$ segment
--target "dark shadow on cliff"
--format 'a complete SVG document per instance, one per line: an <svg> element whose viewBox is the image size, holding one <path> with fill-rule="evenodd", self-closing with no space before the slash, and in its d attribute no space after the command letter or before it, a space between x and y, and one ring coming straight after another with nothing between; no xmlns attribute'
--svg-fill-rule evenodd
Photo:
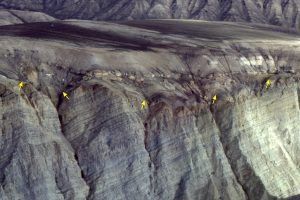
<svg viewBox="0 0 300 200"><path fill-rule="evenodd" d="M247 157L242 153L239 147L239 141L238 137L230 136L232 130L233 118L232 107L233 105L228 103L228 104L220 106L216 106L212 109L215 121L218 128L220 132L220 138L223 148L225 154L232 169L232 170L235 175L238 182L241 186L249 199L260 199L264 198L271 200L276 200L277 198L270 195L267 191L260 178L254 171L247 161ZM227 138L231 138L234 137L234 139L230 140Z"/></svg>
<svg viewBox="0 0 300 200"><path fill-rule="evenodd" d="M281 199L279 200L300 200L300 194L298 195L292 196L287 198Z"/></svg>
<svg viewBox="0 0 300 200"><path fill-rule="evenodd" d="M242 153L239 147L239 140L237 136L232 135L231 130L232 132L233 116L232 110L233 105L229 103L219 106L219 107L215 105L210 109L212 113L213 117L220 132L220 137L224 152L235 175L238 182L242 187L244 191L249 199L257 199L280 200L300 200L300 194L286 198L279 198L269 194L267 190L262 182L260 178L254 171L250 165L247 161L247 157ZM227 139L232 137L235 138L231 140ZM223 119L226 117L226 120Z"/></svg>

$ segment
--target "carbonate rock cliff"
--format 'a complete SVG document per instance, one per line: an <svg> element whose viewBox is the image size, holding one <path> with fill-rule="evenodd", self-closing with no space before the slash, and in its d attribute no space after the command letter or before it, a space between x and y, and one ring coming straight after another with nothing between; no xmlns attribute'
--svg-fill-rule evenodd
<svg viewBox="0 0 300 200"><path fill-rule="evenodd" d="M95 20L118 20L141 19L164 19L168 18L181 19L198 19L220 21L230 21L245 22L264 23L282 26L299 28L300 24L299 21L300 17L299 14L300 2L297 0L162 0L88 0L90 1L81 0L0 0L0 8L37 11L44 12L59 19L69 19L71 18Z"/></svg>
<svg viewBox="0 0 300 200"><path fill-rule="evenodd" d="M160 199L243 200L299 199L300 189L300 161L299 62L300 41L298 33L271 26L237 24L220 22L160 20L134 21L121 24L102 22L69 20L65 21L41 22L14 25L0 26L0 200L20 199L24 200L57 199L80 200L119 199L156 200ZM142 109L141 104L146 99L146 107ZM266 88L266 81L270 80L270 86ZM214 94L218 98L212 105ZM68 94L67 99L63 95L63 91ZM25 84L19 89L20 81Z"/></svg>

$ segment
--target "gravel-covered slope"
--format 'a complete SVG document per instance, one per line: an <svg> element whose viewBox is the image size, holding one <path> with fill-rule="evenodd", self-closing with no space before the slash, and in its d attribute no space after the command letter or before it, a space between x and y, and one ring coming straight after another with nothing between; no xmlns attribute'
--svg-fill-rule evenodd
<svg viewBox="0 0 300 200"><path fill-rule="evenodd" d="M299 101L300 59L298 55L300 50L299 35L275 27L214 22L158 20L143 23L139 21L121 25L112 23L71 20L3 26L0 29L0 199L93 199L151 199L216 199L233 200L298 199L300 192L300 150ZM271 86L267 90L263 87L267 79L271 79ZM213 106L210 99L217 94L217 101ZM140 107L144 99L148 104L144 110ZM24 81L24 87L19 91L18 83ZM69 99L63 97L63 91L68 93Z"/></svg>
<svg viewBox="0 0 300 200"><path fill-rule="evenodd" d="M60 19L71 19L108 20L148 19L163 19L167 18L182 19L198 19L224 21L236 21L264 23L288 27L294 27L299 28L299 12L300 2L297 0L163 0L165 1L157 0L95 0L91 1L77 0L25 0L21 1L17 0L0 0L0 8L26 10L38 11L43 12Z"/></svg>

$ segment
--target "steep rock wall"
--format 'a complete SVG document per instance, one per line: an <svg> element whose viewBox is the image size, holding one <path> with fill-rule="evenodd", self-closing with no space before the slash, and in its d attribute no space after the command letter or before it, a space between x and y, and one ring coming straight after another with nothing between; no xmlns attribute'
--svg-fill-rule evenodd
<svg viewBox="0 0 300 200"><path fill-rule="evenodd" d="M240 101L232 105L226 104L220 108L216 115L217 123L221 132L221 140L227 155L239 180L245 188L251 199L260 198L265 198L266 192L271 195L277 197L286 198L290 196L299 194L300 191L293 186L299 185L298 179L299 175L299 155L298 157L299 148L298 144L300 139L299 136L299 101L298 86L292 84L285 87L275 89L271 92L260 97L251 97L244 101ZM272 184L277 182L278 185Z"/></svg>
<svg viewBox="0 0 300 200"><path fill-rule="evenodd" d="M16 88L7 89L10 87L6 82L17 83L1 77L1 147L1 189L0 195L1 199L56 199L85 199L88 192L88 187L85 183L80 174L80 170L74 157L73 150L69 143L65 139L61 132L60 124L56 110L50 100L37 92L33 92L28 99L26 95L20 96Z"/></svg>
<svg viewBox="0 0 300 200"><path fill-rule="evenodd" d="M164 35L155 29L143 29L130 26L98 22L81 22L71 21L67 22L6 26L1 29L0 46L1 122L0 197L4 199L76 199L253 199L297 199L299 194L299 115L298 88L300 78L298 63L299 44L296 35L282 32L268 32L263 29L256 32L243 25L222 24L225 28L232 30L233 34L224 31L219 35L214 31L208 36L216 39L205 38L201 32L193 35L184 32ZM182 23L196 32L204 25L178 22L177 27ZM263 86L268 78L273 82L267 91ZM141 100L147 100L147 109L141 109ZM216 104L211 105L211 98L216 94L218 98ZM24 80L24 88L20 91L17 84ZM69 99L62 97L62 91L67 91Z"/></svg>

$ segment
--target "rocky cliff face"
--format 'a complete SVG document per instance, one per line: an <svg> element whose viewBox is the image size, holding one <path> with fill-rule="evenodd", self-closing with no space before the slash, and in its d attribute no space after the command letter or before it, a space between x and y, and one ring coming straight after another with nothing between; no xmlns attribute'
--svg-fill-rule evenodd
<svg viewBox="0 0 300 200"><path fill-rule="evenodd" d="M298 12L300 5L299 0L210 0L150 0L98 0L89 1L67 0L25 0L21 2L18 0L0 0L0 8L40 11L44 12L52 16L63 19L72 19L113 20L144 19L148 18L153 19L169 18L182 19L199 19L225 21L234 21L266 23L282 26L299 28L300 24L299 21L300 17Z"/></svg>
<svg viewBox="0 0 300 200"><path fill-rule="evenodd" d="M226 200L261 199L299 199L300 190L299 149L300 140L299 129L299 50L299 35L295 32L288 33L275 27L213 22L177 21L149 21L145 23L138 21L120 25L112 23L69 20L4 26L0 26L0 121L0 199L8 200L15 199L92 199L222 199ZM265 82L271 79L271 86L265 90ZM147 100L146 109L141 109L142 100ZM24 87L19 91L18 83L24 81ZM217 100L212 106L211 99L216 94ZM63 97L62 92L67 92L69 99Z"/></svg>

